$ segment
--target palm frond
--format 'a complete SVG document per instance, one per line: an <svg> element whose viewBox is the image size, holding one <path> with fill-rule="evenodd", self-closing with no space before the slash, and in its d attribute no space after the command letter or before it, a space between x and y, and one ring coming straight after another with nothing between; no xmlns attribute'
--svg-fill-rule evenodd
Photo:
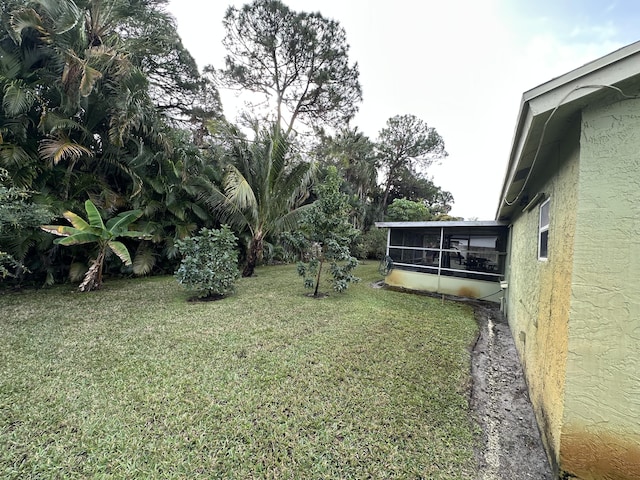
<svg viewBox="0 0 640 480"><path fill-rule="evenodd" d="M272 224L272 228L269 233L278 234L287 231L295 230L298 226L305 212L314 207L314 204L306 204L295 209L275 219Z"/></svg>
<svg viewBox="0 0 640 480"><path fill-rule="evenodd" d="M84 156L93 156L93 152L86 147L75 142L63 135L61 135L57 138L49 138L45 139L40 142L39 152L42 158L52 160L54 165L57 165L60 161L68 159L78 160Z"/></svg>
<svg viewBox="0 0 640 480"><path fill-rule="evenodd" d="M41 131L52 134L62 131L77 131L82 132L88 135L90 132L81 124L67 117L62 116L53 111L45 111L40 118L40 121L38 127Z"/></svg>
<svg viewBox="0 0 640 480"><path fill-rule="evenodd" d="M2 102L3 109L8 116L17 116L30 110L34 103L36 98L35 92L29 88L27 86L22 80L14 80L8 84L5 90Z"/></svg>
<svg viewBox="0 0 640 480"><path fill-rule="evenodd" d="M88 269L87 265L83 263L77 262L73 262L69 268L69 280L74 283L80 282L85 275Z"/></svg>
<svg viewBox="0 0 640 480"><path fill-rule="evenodd" d="M38 0L38 3L49 18L55 19L55 31L56 35L62 35L73 29L78 23L82 17L80 9L77 6L73 1L47 0Z"/></svg>
<svg viewBox="0 0 640 480"><path fill-rule="evenodd" d="M18 76L22 69L22 61L20 57L7 51L6 49L0 47L0 72L4 82L11 80L14 80Z"/></svg>
<svg viewBox="0 0 640 480"><path fill-rule="evenodd" d="M5 143L5 144L0 145L0 165L8 167L18 167L23 166L31 162L31 157L23 147L18 145Z"/></svg>
<svg viewBox="0 0 640 480"><path fill-rule="evenodd" d="M152 250L145 246L141 246L136 253L132 266L135 275L145 275L150 274L156 262L156 258Z"/></svg>
<svg viewBox="0 0 640 480"><path fill-rule="evenodd" d="M225 193L228 200L242 210L246 209L250 209L254 215L258 204L253 188L242 173L234 166L230 165L228 168L227 174L225 177Z"/></svg>
<svg viewBox="0 0 640 480"><path fill-rule="evenodd" d="M250 226L248 219L244 214L242 210L237 207L224 193L210 183L202 183L200 187L201 192L197 197L204 202L217 217L220 223L226 223L240 231Z"/></svg>
<svg viewBox="0 0 640 480"><path fill-rule="evenodd" d="M10 19L11 33L14 40L21 44L23 31L26 29L32 28L36 30L41 34L44 41L50 41L49 35L39 14L32 8L24 8L12 13Z"/></svg>
<svg viewBox="0 0 640 480"><path fill-rule="evenodd" d="M103 75L101 72L85 64L83 68L82 76L79 88L80 95L83 97L88 97L91 93L97 81L101 79Z"/></svg>

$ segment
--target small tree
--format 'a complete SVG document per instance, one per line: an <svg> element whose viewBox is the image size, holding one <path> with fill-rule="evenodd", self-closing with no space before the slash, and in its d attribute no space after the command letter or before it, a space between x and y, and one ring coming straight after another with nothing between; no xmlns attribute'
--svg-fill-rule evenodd
<svg viewBox="0 0 640 480"><path fill-rule="evenodd" d="M237 239L229 227L225 225L220 230L202 228L197 237L191 237L176 241L176 245L183 256L180 266L175 275L179 283L189 290L193 292L200 298L211 298L227 296L235 291L235 282L239 276L238 263L238 256L236 248Z"/></svg>
<svg viewBox="0 0 640 480"><path fill-rule="evenodd" d="M79 287L79 291L86 292L102 288L102 275L104 262L108 252L115 253L126 266L132 265L130 254L126 246L115 239L123 237L136 238L140 239L147 238L146 234L142 232L129 230L130 225L142 216L143 212L139 210L125 211L107 221L106 226L95 204L90 200L86 200L85 205L87 220L83 219L78 215L68 210L63 215L72 225L71 227L60 225L44 225L40 227L45 231L63 237L55 240L56 244L67 246L96 243L98 247L98 252Z"/></svg>
<svg viewBox="0 0 640 480"><path fill-rule="evenodd" d="M305 212L302 228L312 246L309 262L298 262L298 274L304 278L305 288L314 288L314 297L317 297L324 263L330 261L330 271L334 290L341 293L348 288L348 284L360 280L351 273L359 263L356 259L350 255L349 247L354 238L358 235L358 231L350 224L348 215L349 207L347 196L340 192L341 180L335 167L329 167L326 181L317 187L316 191L318 199L310 210Z"/></svg>

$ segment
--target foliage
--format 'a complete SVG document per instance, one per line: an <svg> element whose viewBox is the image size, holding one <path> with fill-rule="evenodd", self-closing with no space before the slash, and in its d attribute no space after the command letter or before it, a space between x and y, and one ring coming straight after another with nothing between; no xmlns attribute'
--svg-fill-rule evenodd
<svg viewBox="0 0 640 480"><path fill-rule="evenodd" d="M404 199L422 203L428 208L432 215L437 216L447 214L451 209L453 202L453 197L451 193L435 185L433 181L420 172L413 172L407 169L401 169L396 179L392 184L390 193L388 199L391 204L396 199Z"/></svg>
<svg viewBox="0 0 640 480"><path fill-rule="evenodd" d="M367 220L373 217L370 212L376 208L374 202L378 196L379 188L377 182L377 161L374 142L356 128L342 128L333 135L326 135L321 131L320 142L314 151L320 164L325 167L335 166L343 180L342 190L349 195L350 207L349 214L354 227L363 230L369 227Z"/></svg>
<svg viewBox="0 0 640 480"><path fill-rule="evenodd" d="M238 255L236 249L237 239L229 227L225 225L220 229L212 229L202 228L198 236L190 237L177 241L176 245L183 257L180 266L175 274L179 283L202 298L216 297L229 295L235 291L235 282L239 276L238 265Z"/></svg>
<svg viewBox="0 0 640 480"><path fill-rule="evenodd" d="M447 156L443 139L434 128L430 127L422 120L412 115L398 115L387 120L387 125L379 133L377 143L378 158L386 176L381 207L382 213L386 211L393 185L399 183L399 178L403 175L415 175L422 169L426 168L436 160Z"/></svg>
<svg viewBox="0 0 640 480"><path fill-rule="evenodd" d="M351 273L359 263L350 253L349 246L358 233L348 221L348 207L347 196L340 192L341 180L335 167L330 167L324 183L317 186L316 191L318 198L311 209L305 212L302 229L311 245L310 259L306 262L298 262L298 274L304 278L305 288L314 288L314 297L317 297L324 263L329 261L334 291L341 292L347 289L349 284L360 280Z"/></svg>
<svg viewBox="0 0 640 480"><path fill-rule="evenodd" d="M220 152L221 160L225 173L221 188L210 182L201 182L201 197L221 222L227 223L241 235L245 233L249 236L246 264L242 273L243 277L252 276L256 266L262 259L264 244L268 237L295 228L303 211L309 207L302 205L308 195L308 188L313 172L313 165L296 158L289 142L281 133L278 128L255 130L253 140L248 140L235 129L229 127L226 139Z"/></svg>
<svg viewBox="0 0 640 480"><path fill-rule="evenodd" d="M286 263L290 263L303 260L310 249L309 242L300 230L288 231L283 232L278 236L274 254L274 259L276 259Z"/></svg>
<svg viewBox="0 0 640 480"><path fill-rule="evenodd" d="M0 350L3 354L0 386L0 478L99 478L164 479L213 478L348 479L381 478L477 479L474 448L482 446L469 410L470 360L469 348L478 333L471 306L388 290L370 288L369 283L379 279L374 261L359 267L363 282L350 288L349 302L336 295L324 300L321 307L300 297L295 266L260 267L257 278L239 280L237 296L204 305L183 302L189 296L172 277L115 280L89 298L75 295L66 284L43 290L4 294L0 302Z"/></svg>
<svg viewBox="0 0 640 480"><path fill-rule="evenodd" d="M226 69L222 72L227 84L256 93L275 103L275 124L279 129L283 124L286 138L293 131L296 120L313 125L323 124L338 125L353 117L357 110L356 104L362 99L357 65L349 65L345 30L336 21L325 18L319 13L294 12L278 0L255 0L241 8L229 7L224 18L226 36L223 42L228 52L226 59Z"/></svg>
<svg viewBox="0 0 640 480"><path fill-rule="evenodd" d="M102 275L105 258L108 252L114 253L126 265L132 265L130 253L127 248L118 238L147 238L143 232L129 230L130 225L142 216L143 212L138 210L123 212L108 220L105 225L98 209L91 200L86 200L85 205L87 220L68 210L63 215L73 226L51 225L44 225L40 227L45 231L63 237L56 239L54 243L65 246L71 246L92 243L97 243L98 252L79 287L79 291L86 292L102 288Z"/></svg>
<svg viewBox="0 0 640 480"><path fill-rule="evenodd" d="M22 258L16 259L12 253L4 250L4 245L8 243L22 231L36 229L41 224L50 220L52 216L48 208L30 202L31 192L23 188L19 188L11 185L6 170L0 168L0 278L5 278L12 275L11 270L24 269Z"/></svg>
<svg viewBox="0 0 640 480"><path fill-rule="evenodd" d="M389 205L385 219L387 221L428 221L433 219L433 215L427 207L422 202L418 202L405 199L394 199L392 203Z"/></svg>
<svg viewBox="0 0 640 480"><path fill-rule="evenodd" d="M175 253L172 242L214 222L204 208L195 201L191 179L201 177L212 178L204 156L194 145L202 146L204 123L221 115L218 94L210 78L201 76L193 59L184 48L177 33L174 20L166 10L166 0L69 0L28 2L22 0L3 2L0 30L0 166L7 169L15 185L35 192L39 200L51 205L54 212L78 211L86 198L91 198L107 212L144 208L147 232L153 235L154 243L140 250L136 270L148 272L155 258L170 264ZM49 243L20 236L21 250L33 249L24 263L40 276L47 267L46 262L67 263L72 260ZM179 126L185 133L176 133Z"/></svg>
<svg viewBox="0 0 640 480"><path fill-rule="evenodd" d="M387 229L374 227L366 232L359 235L354 242L351 250L353 255L361 259L376 259L378 260L384 257L386 253L387 241Z"/></svg>

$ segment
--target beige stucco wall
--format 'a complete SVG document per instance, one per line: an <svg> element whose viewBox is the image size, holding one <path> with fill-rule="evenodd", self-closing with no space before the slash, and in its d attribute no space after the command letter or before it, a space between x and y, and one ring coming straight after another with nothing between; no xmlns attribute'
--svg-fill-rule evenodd
<svg viewBox="0 0 640 480"><path fill-rule="evenodd" d="M583 112L578 196L569 334L560 464L561 470L581 478L640 479L640 100L626 100L607 106L589 108Z"/></svg>
<svg viewBox="0 0 640 480"><path fill-rule="evenodd" d="M531 179L527 189L531 198L540 191L550 198L549 254L547 261L538 260L539 205L527 212L520 213L513 219L510 241L510 266L508 271L507 316L525 373L532 402L552 464L557 468L560 455L560 440L563 418L565 374L567 355L568 328L571 288L576 207L578 193L579 121L566 131L562 145L556 147L551 155L539 161L545 170Z"/></svg>

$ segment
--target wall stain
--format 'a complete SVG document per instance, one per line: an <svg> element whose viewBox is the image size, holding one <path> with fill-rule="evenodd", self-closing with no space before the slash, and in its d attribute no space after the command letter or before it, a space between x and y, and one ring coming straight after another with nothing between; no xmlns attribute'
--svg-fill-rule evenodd
<svg viewBox="0 0 640 480"><path fill-rule="evenodd" d="M460 287L457 292L456 295L460 297L474 298L478 298L480 295L476 290L468 287Z"/></svg>
<svg viewBox="0 0 640 480"><path fill-rule="evenodd" d="M561 443L560 470L561 478L577 478L585 480L599 479L606 480L636 480L640 478L640 437L631 435L615 434L606 432L580 431L573 431L562 434Z"/></svg>

